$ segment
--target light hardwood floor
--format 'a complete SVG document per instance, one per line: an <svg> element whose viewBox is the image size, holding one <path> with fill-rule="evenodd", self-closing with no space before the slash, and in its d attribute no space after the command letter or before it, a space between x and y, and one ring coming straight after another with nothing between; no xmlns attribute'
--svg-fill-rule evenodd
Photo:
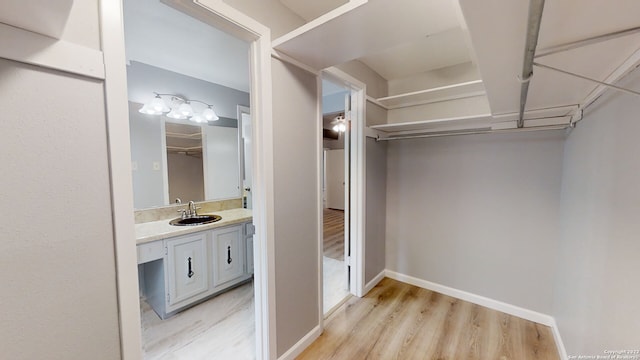
<svg viewBox="0 0 640 360"><path fill-rule="evenodd" d="M324 332L298 359L421 359L536 360L554 360L559 359L552 333L550 328L477 305L386 278L363 298L351 298L329 317Z"/></svg>
<svg viewBox="0 0 640 360"><path fill-rule="evenodd" d="M326 256L338 260L344 260L344 211L325 208L323 212L323 246L324 256Z"/></svg>
<svg viewBox="0 0 640 360"><path fill-rule="evenodd" d="M204 360L221 359L248 360L255 359L254 291L252 281L177 314L165 320L160 319L145 301L141 299L141 312L143 355L144 360Z"/></svg>

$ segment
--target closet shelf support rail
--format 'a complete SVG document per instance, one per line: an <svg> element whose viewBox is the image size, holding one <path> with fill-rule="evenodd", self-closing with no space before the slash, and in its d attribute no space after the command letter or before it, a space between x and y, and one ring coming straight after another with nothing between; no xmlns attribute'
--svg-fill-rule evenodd
<svg viewBox="0 0 640 360"><path fill-rule="evenodd" d="M608 83L594 79L581 75L564 70L535 62L533 64L536 66L558 72L575 77L595 83L626 93L639 96L640 92L621 87Z"/></svg>
<svg viewBox="0 0 640 360"><path fill-rule="evenodd" d="M533 73L533 62L538 41L538 39L545 0L530 0L529 9L529 13L523 66L522 73L520 78L521 84L520 104L519 117L517 124L518 129L524 127L524 114L527 98L530 80Z"/></svg>
<svg viewBox="0 0 640 360"><path fill-rule="evenodd" d="M547 126L525 127L521 128L499 129L475 130L451 132L430 133L415 135L394 136L386 137L378 137L375 141L386 141L410 139L427 138L437 137L454 136L468 135L491 134L518 133L521 132L547 131L558 130L565 130L574 126L570 124L564 124L560 125L551 125Z"/></svg>

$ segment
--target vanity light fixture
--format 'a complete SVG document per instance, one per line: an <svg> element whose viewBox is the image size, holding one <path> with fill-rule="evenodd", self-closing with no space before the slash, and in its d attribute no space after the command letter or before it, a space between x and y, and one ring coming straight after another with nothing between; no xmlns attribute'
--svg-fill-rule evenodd
<svg viewBox="0 0 640 360"><path fill-rule="evenodd" d="M343 114L339 114L335 119L334 122L333 131L339 132L340 133L344 133L346 130L346 122L345 118Z"/></svg>
<svg viewBox="0 0 640 360"><path fill-rule="evenodd" d="M161 115L166 113L166 116L175 119L188 119L193 122L202 123L219 120L219 118L213 109L211 105L199 100L192 100L173 94L162 94L154 92L155 96L152 100L145 104L139 110L140 113L152 115ZM201 103L207 107L199 113L196 113L191 105L192 102ZM162 96L170 97L172 107L168 106Z"/></svg>

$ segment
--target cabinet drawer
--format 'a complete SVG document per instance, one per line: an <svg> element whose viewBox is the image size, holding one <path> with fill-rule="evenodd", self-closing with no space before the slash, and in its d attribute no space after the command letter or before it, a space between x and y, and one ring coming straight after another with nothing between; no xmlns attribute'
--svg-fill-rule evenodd
<svg viewBox="0 0 640 360"><path fill-rule="evenodd" d="M161 240L155 241L138 245L137 246L137 263L141 264L160 259L162 259L164 254L164 248Z"/></svg>

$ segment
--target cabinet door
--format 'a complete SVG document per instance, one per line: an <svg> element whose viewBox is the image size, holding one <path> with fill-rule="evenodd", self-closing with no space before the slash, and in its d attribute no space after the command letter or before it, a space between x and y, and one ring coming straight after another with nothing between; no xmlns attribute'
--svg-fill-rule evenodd
<svg viewBox="0 0 640 360"><path fill-rule="evenodd" d="M170 306L194 297L208 291L206 251L206 234L202 233L169 240L166 241L167 251L168 295L168 300L167 304Z"/></svg>
<svg viewBox="0 0 640 360"><path fill-rule="evenodd" d="M244 274L244 251L245 253L242 225L235 226L212 231L212 243L213 274L214 278L213 285L216 287L236 279L241 278Z"/></svg>

